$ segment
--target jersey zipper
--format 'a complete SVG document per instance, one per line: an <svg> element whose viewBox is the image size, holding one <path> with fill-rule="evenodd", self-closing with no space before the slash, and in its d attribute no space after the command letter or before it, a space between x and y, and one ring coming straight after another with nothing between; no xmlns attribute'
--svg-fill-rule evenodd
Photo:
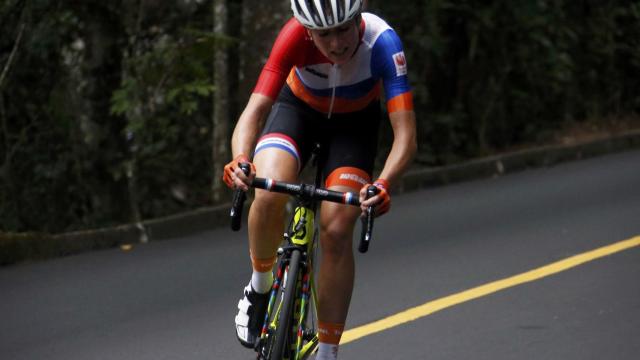
<svg viewBox="0 0 640 360"><path fill-rule="evenodd" d="M333 64L331 68L330 77L330 85L332 89L332 93L329 110L327 117L329 119L330 119L332 114L335 100L335 96L337 84L339 81L338 82L339 72L339 65L335 64Z"/></svg>

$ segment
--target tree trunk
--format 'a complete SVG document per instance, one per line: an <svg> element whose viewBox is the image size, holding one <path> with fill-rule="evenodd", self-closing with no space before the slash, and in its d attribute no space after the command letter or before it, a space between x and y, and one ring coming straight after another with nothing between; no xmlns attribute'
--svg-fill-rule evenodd
<svg viewBox="0 0 640 360"><path fill-rule="evenodd" d="M122 63L121 41L126 38L117 10L109 6L96 3L87 3L81 10L87 20L87 25L84 35L84 41L86 45L84 59L81 69L81 74L84 85L79 90L82 111L78 114L80 126L88 150L93 158L93 177L91 186L95 191L92 207L103 212L113 221L124 222L130 219L127 181L125 177L115 178L111 169L120 167L126 156L127 145L122 133L126 126L126 118L110 114L110 101L113 91L119 87L121 79Z"/></svg>
<svg viewBox="0 0 640 360"><path fill-rule="evenodd" d="M212 137L212 157L213 177L211 187L212 198L214 203L219 203L226 192L222 181L223 169L223 164L230 159L229 134L229 125L230 121L229 106L229 88L228 51L227 47L220 46L216 45L213 50L213 67L214 85L215 89L213 93ZM228 16L227 5L227 0L213 0L213 33L224 37L227 33Z"/></svg>
<svg viewBox="0 0 640 360"><path fill-rule="evenodd" d="M19 197L14 195L18 192L14 190L15 185L12 174L12 162L13 154L23 141L18 141L16 145L12 146L10 137L5 109L4 98L4 81L10 73L17 51L21 44L21 40L26 26L26 23L21 23L18 34L8 58L0 74L0 149L4 155L0 164L0 201L10 203L13 208L19 208L20 204Z"/></svg>

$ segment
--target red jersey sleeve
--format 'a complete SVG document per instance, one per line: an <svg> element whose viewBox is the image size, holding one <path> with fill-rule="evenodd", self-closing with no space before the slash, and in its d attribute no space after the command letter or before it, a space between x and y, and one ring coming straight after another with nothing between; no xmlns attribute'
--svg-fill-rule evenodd
<svg viewBox="0 0 640 360"><path fill-rule="evenodd" d="M274 100L276 99L292 68L297 64L301 64L304 60L304 56L308 53L307 48L312 42L307 36L305 28L293 17L284 26L276 39L267 62L263 68L253 92L267 96Z"/></svg>

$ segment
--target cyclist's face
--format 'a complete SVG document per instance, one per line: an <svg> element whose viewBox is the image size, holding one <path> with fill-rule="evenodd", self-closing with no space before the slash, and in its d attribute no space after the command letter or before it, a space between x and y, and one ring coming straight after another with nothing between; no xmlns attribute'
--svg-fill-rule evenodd
<svg viewBox="0 0 640 360"><path fill-rule="evenodd" d="M334 28L323 30L308 30L317 48L332 62L338 64L344 64L350 59L358 45L360 39L359 32L359 28L355 20Z"/></svg>

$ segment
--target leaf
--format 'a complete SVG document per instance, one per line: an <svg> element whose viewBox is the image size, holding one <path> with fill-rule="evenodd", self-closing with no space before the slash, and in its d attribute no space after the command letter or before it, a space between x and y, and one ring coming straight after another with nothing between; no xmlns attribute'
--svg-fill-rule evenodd
<svg viewBox="0 0 640 360"><path fill-rule="evenodd" d="M131 109L132 105L129 95L129 91L126 89L119 89L114 91L112 95L111 102L110 113L114 115L123 115Z"/></svg>

